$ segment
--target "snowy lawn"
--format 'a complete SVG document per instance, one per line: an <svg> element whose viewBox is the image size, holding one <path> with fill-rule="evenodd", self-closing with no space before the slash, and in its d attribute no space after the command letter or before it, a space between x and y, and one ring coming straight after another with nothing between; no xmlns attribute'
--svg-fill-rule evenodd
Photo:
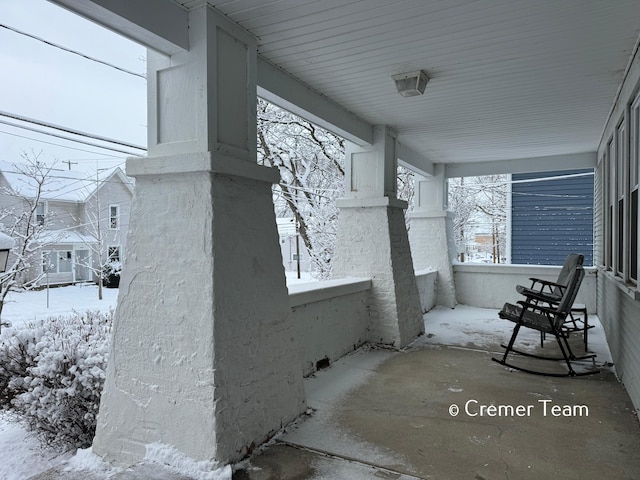
<svg viewBox="0 0 640 480"><path fill-rule="evenodd" d="M49 317L69 314L75 311L80 312L88 310L98 310L106 313L110 308L115 309L119 289L103 288L103 301L98 300L98 287L93 284L86 284L55 288L27 292L11 292L6 300L2 313L2 321L11 323L13 327L18 327L30 321L45 319Z"/></svg>

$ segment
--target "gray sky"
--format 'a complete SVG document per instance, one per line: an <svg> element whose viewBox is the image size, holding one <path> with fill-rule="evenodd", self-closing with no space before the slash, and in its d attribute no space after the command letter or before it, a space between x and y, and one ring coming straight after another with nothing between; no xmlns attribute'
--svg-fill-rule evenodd
<svg viewBox="0 0 640 480"><path fill-rule="evenodd" d="M39 41L0 27L0 111L23 116L69 128L146 147L146 80L59 49ZM124 38L44 0L0 0L0 24L10 27L134 72L144 75L146 49ZM0 123L0 161L19 162L22 152L42 152L40 158L46 162L71 160L79 163L71 169L82 170L96 167L96 160L101 168L122 164L127 155L73 142ZM52 130L0 116L0 120L44 130ZM58 167L69 168L63 162ZM53 131L58 134L71 136L65 133ZM87 139L83 139L93 143L102 143Z"/></svg>

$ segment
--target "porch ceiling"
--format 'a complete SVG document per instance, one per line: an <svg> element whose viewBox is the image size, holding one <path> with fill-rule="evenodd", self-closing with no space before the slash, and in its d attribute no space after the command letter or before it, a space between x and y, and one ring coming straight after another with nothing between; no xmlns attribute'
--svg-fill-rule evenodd
<svg viewBox="0 0 640 480"><path fill-rule="evenodd" d="M500 160L595 151L608 115L640 31L640 1L563 0L405 0L391 2L387 0L228 0L209 3L259 38L259 55L371 124L390 124L398 130L401 142L434 162L453 163ZM431 79L423 96L404 98L397 93L390 75L424 68ZM176 3L189 7L193 0L183 0Z"/></svg>

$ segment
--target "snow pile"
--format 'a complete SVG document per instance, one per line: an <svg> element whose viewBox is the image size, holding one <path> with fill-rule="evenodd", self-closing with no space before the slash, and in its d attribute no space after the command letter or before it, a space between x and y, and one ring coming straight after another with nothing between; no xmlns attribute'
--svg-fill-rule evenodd
<svg viewBox="0 0 640 480"><path fill-rule="evenodd" d="M75 455L68 460L64 469L64 471L89 471L95 474L100 474L105 477L108 478L122 471L122 469L113 466L105 461L100 457L93 453L91 448L85 449L78 449Z"/></svg>
<svg viewBox="0 0 640 480"><path fill-rule="evenodd" d="M88 447L93 439L100 397L105 377L113 312L105 314L93 310L64 317L56 317L28 324L22 329L6 328L0 335L0 405L5 409L10 409L21 415L28 427L39 435L45 443L75 447Z"/></svg>
<svg viewBox="0 0 640 480"><path fill-rule="evenodd" d="M229 465L218 468L217 462L205 461L197 461L188 457L178 450L173 446L157 443L146 445L146 451L145 460L149 462L161 465L167 467L176 473L190 477L196 480L231 480L232 476L232 471Z"/></svg>

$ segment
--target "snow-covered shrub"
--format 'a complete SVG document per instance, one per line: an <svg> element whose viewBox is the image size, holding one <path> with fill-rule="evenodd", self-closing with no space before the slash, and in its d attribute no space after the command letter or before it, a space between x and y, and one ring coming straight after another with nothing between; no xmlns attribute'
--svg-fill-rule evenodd
<svg viewBox="0 0 640 480"><path fill-rule="evenodd" d="M34 329L24 329L18 330L10 329L3 329L0 335L0 409L5 410L9 409L12 401L16 394L20 392L23 380L27 375L28 368L36 365L35 358L36 354L35 346L38 341L38 332Z"/></svg>
<svg viewBox="0 0 640 480"><path fill-rule="evenodd" d="M111 261L103 266L102 278L103 276L103 285L108 288L119 288L120 277L122 268L122 263L119 261Z"/></svg>
<svg viewBox="0 0 640 480"><path fill-rule="evenodd" d="M65 317L54 317L27 325L23 330L7 329L0 334L0 364L4 364L7 358L9 367L3 366L0 372L0 386L6 385L7 392L2 400L5 408L9 408L20 414L31 429L41 436L46 443L85 448L90 445L94 435L100 397L105 377L113 312L104 314L94 310Z"/></svg>

